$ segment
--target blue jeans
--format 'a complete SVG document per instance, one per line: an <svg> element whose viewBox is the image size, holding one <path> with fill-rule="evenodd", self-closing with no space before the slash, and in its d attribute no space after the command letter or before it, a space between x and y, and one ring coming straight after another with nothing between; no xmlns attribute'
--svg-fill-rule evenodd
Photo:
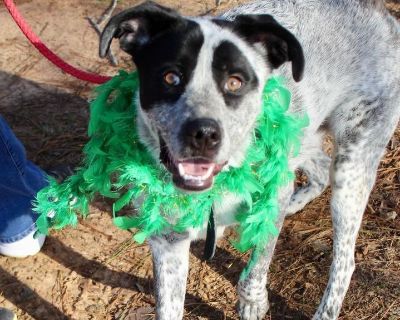
<svg viewBox="0 0 400 320"><path fill-rule="evenodd" d="M4 119L0 116L0 243L11 243L20 240L30 233L35 229L35 223L37 216L32 210L32 201L40 189L47 185L46 175L42 170L27 159L24 147L21 143L15 136Z"/></svg>

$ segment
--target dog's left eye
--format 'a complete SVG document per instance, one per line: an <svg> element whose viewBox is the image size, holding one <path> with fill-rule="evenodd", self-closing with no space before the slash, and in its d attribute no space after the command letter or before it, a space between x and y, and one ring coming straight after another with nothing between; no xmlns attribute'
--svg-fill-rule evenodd
<svg viewBox="0 0 400 320"><path fill-rule="evenodd" d="M165 73L163 78L165 83L170 86L178 86L181 82L181 77L178 73L170 71L170 72Z"/></svg>
<svg viewBox="0 0 400 320"><path fill-rule="evenodd" d="M232 93L236 93L239 89L240 90L243 84L243 82L241 78L237 76L230 76L226 82L224 86L224 89L228 92Z"/></svg>

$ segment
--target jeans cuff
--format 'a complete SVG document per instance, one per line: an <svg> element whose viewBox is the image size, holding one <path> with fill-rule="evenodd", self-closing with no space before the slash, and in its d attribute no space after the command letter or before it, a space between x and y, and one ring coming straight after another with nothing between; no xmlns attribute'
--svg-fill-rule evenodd
<svg viewBox="0 0 400 320"><path fill-rule="evenodd" d="M29 228L23 231L18 234L11 237L4 238L0 238L0 243L12 243L21 240L33 231L37 229L35 223L33 223Z"/></svg>

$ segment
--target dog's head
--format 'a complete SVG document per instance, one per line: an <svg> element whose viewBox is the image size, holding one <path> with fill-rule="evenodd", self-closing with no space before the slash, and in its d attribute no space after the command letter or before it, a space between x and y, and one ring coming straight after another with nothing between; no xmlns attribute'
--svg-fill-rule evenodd
<svg viewBox="0 0 400 320"><path fill-rule="evenodd" d="M100 56L104 57L107 53L113 38L119 38L121 48L132 56L137 68L140 80L138 122L141 139L172 174L174 183L178 188L189 191L202 191L211 187L215 176L226 166L238 166L243 159L257 118L260 112L261 95L265 82L272 70L290 60L294 80L300 81L304 67L304 60L301 46L294 36L280 25L270 15L238 15L234 21L208 18L185 18L174 11L151 2L146 3L124 11L113 17L105 28L101 37Z"/></svg>

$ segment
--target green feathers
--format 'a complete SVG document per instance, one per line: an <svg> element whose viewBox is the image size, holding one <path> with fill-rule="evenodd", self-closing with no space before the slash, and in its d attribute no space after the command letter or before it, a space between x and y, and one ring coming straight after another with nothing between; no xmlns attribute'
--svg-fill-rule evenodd
<svg viewBox="0 0 400 320"><path fill-rule="evenodd" d="M37 225L40 233L47 233L49 228L62 228L68 225L76 225L78 220L77 215L87 216L90 204L96 194L115 199L113 209L115 225L123 229L137 229L134 239L141 243L151 236L173 231L182 233L188 228L203 228L208 220L212 204L220 202L225 193L231 193L243 200L242 211L237 214L239 239L233 244L241 251L253 250L251 261L242 276L246 276L251 267L266 246L270 238L278 234L275 224L279 211L277 197L279 187L289 182L294 176L288 167L288 156L298 151L302 130L308 123L306 116L301 118L286 114L290 101L290 94L279 77L270 79L265 87L263 94L262 111L243 165L239 168L232 168L217 175L212 190L197 194L182 193L173 186L170 175L150 154L140 142L136 129L136 110L135 95L139 85L137 73L120 72L120 74L97 88L97 98L91 103L91 117L88 131L90 138L84 149L85 157L82 167L75 174L60 184L50 180L50 185L38 193L34 209L39 215ZM115 213L125 206L136 201L141 203L135 216L118 217Z"/></svg>

